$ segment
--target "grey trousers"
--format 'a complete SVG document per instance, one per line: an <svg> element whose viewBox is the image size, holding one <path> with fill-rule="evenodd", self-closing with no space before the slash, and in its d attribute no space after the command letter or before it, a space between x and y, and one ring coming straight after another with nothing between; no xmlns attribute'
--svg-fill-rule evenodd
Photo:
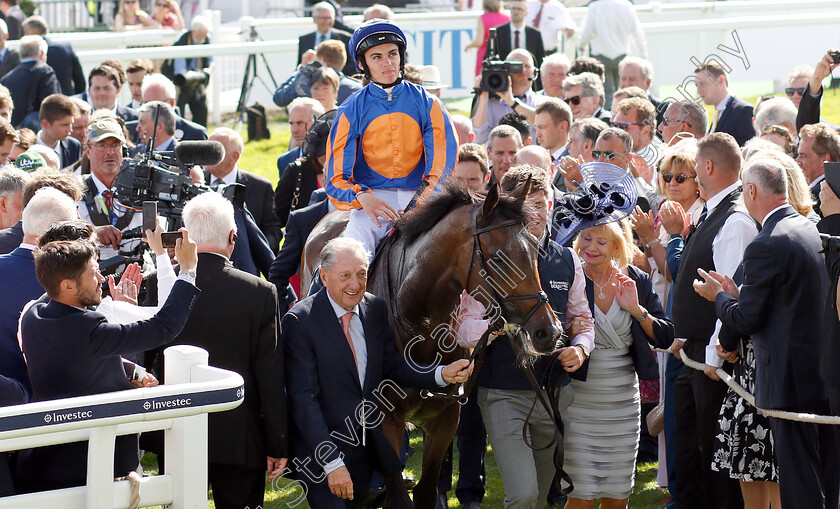
<svg viewBox="0 0 840 509"><path fill-rule="evenodd" d="M605 67L605 102L604 109L611 110L612 106L612 97L614 93L618 88L619 84L619 63L627 55L621 55L617 58L611 59L602 55L591 55L601 62Z"/></svg>
<svg viewBox="0 0 840 509"><path fill-rule="evenodd" d="M505 509L535 509L543 507L555 472L552 459L554 446L539 450L531 449L523 440L522 433L524 422L534 402L535 392L528 390L511 390L489 389L481 387L478 392L478 403L481 410L490 443L505 486ZM537 449L544 447L554 439L554 423L538 401L532 413L527 433L531 446ZM564 424L568 425L565 411L575 398L570 384L561 388L558 405Z"/></svg>

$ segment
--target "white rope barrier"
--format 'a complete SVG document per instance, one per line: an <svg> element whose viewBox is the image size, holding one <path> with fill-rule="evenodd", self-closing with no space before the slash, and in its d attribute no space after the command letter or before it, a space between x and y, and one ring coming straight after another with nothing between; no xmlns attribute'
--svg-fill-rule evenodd
<svg viewBox="0 0 840 509"><path fill-rule="evenodd" d="M722 368L717 368L716 373L720 378L724 382L734 391L746 401L764 415L775 418L820 424L840 425L840 416L826 416L807 413L794 412L760 408L756 406L754 396L748 392L745 388L740 385L727 373ZM704 371L706 365L690 358L681 351L680 358L687 367L700 371ZM664 349L654 348L653 351L671 354L673 353L668 349Z"/></svg>

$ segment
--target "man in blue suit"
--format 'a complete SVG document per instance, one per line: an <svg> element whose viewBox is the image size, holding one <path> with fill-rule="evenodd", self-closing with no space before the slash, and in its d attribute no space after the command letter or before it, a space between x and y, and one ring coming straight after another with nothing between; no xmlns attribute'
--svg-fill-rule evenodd
<svg viewBox="0 0 840 509"><path fill-rule="evenodd" d="M386 475L395 474L401 470L399 459L381 430L381 415L376 402L396 395L394 384L432 388L466 381L473 369L467 359L461 359L446 366L414 371L396 349L394 337L388 323L388 310L383 300L365 292L369 255L359 241L341 236L327 243L321 254L320 276L325 288L297 304L283 319L287 397L289 402L291 462L296 468L295 477L305 484L309 505L319 509L361 507L374 469ZM338 433L355 437L348 442L334 439Z"/></svg>
<svg viewBox="0 0 840 509"><path fill-rule="evenodd" d="M55 188L45 188L38 191L29 202L23 212L23 242L11 253L0 256L0 292L4 297L0 301L0 374L18 381L28 389L30 385L25 362L18 343L17 334L20 314L27 302L38 298L44 293L44 289L36 278L33 254L39 236L55 222L78 219L76 203L68 196Z"/></svg>
<svg viewBox="0 0 840 509"><path fill-rule="evenodd" d="M827 415L829 404L820 373L820 352L823 317L829 281L821 252L821 241L816 226L790 206L787 199L787 181L785 169L775 160L759 159L749 162L742 174L744 203L752 218L762 224L761 230L745 250L742 263L744 278L740 290L731 278L712 272L698 271L706 281L693 283L698 294L715 303L716 313L725 327L740 335L749 335L755 346L755 402L757 407ZM777 458L782 506L790 507L838 507L840 467L836 438L831 426L771 417Z"/></svg>
<svg viewBox="0 0 840 509"><path fill-rule="evenodd" d="M47 22L43 17L35 15L25 19L23 23L23 29L24 35L41 35L46 41L48 46L47 55L47 64L52 67L55 72L61 88L61 93L68 96L85 92L86 82L84 73L78 57L70 43L53 40L47 37L49 31Z"/></svg>
<svg viewBox="0 0 840 509"><path fill-rule="evenodd" d="M709 132L724 132L733 136L741 147L749 140L757 135L753 125L753 107L748 103L734 96L728 89L729 83L727 69L713 59L695 69L695 80L698 92L704 103L714 107L714 113L710 125Z"/></svg>
<svg viewBox="0 0 840 509"><path fill-rule="evenodd" d="M160 101L168 103L173 107L176 117L175 138L180 141L200 141L208 139L207 131L205 127L194 122L184 119L181 112L176 105L176 99L177 91L175 85L164 74L154 73L144 76L141 87L141 91L143 103L154 101Z"/></svg>
<svg viewBox="0 0 840 509"><path fill-rule="evenodd" d="M47 96L60 92L60 87L52 68L46 64L47 43L39 36L25 36L21 40L19 52L21 63L11 71L0 79L0 84L8 88L15 106L12 115L11 123L17 128L26 127L38 131L38 114L41 103Z"/></svg>
<svg viewBox="0 0 840 509"><path fill-rule="evenodd" d="M195 285L195 271L197 263L196 244L190 241L188 232L182 228L183 239L178 239L175 250L182 270L166 302L158 313L150 319L123 325L109 323L103 315L88 308L100 304L103 277L99 271L95 245L87 241L58 241L49 243L34 252L36 275L49 296L33 304L21 317L21 342L33 391L33 402L127 390L133 388L124 370L121 354L149 350L171 342L181 331L189 316L190 310L200 291ZM86 481L87 442L78 442L21 451L15 475L17 491L26 492L83 485ZM114 476L125 476L140 465L137 435L117 436L115 447Z"/></svg>
<svg viewBox="0 0 840 509"><path fill-rule="evenodd" d="M132 155L145 152L154 133L154 141L155 145L153 150L157 152L164 151L174 151L177 141L174 136L175 132L175 114L173 108L168 103L157 101L151 101L142 105L139 111L140 115L138 122L137 130L141 144L137 145L134 150ZM156 112L157 107L161 107L159 113ZM155 124L155 118L157 114L157 124Z"/></svg>

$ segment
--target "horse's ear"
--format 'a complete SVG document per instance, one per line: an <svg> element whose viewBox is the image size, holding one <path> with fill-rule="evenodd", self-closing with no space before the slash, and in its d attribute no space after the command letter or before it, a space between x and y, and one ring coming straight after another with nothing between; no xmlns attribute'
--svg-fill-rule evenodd
<svg viewBox="0 0 840 509"><path fill-rule="evenodd" d="M526 198L531 194L532 186L532 175L529 175L527 180L523 187L523 194L522 199Z"/></svg>
<svg viewBox="0 0 840 509"><path fill-rule="evenodd" d="M498 184L494 184L496 185L491 186L488 192L484 201L483 208L483 216L486 220L491 216L492 212L498 203L499 199L499 195Z"/></svg>

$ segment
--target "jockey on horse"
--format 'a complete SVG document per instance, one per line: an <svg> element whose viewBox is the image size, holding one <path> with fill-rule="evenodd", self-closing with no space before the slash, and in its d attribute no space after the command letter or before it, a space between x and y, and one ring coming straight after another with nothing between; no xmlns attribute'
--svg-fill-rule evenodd
<svg viewBox="0 0 840 509"><path fill-rule="evenodd" d="M420 188L426 187L424 197L429 195L440 178L448 178L457 163L458 142L450 116L439 99L428 93L422 87L402 80L405 63L406 38L401 29L387 20L373 19L362 24L354 33L349 44L349 53L358 70L363 71L367 85L342 103L335 116L327 150L326 191L329 198L338 210L352 210L344 235L361 241L369 252L374 253L377 243L386 234Z"/></svg>

